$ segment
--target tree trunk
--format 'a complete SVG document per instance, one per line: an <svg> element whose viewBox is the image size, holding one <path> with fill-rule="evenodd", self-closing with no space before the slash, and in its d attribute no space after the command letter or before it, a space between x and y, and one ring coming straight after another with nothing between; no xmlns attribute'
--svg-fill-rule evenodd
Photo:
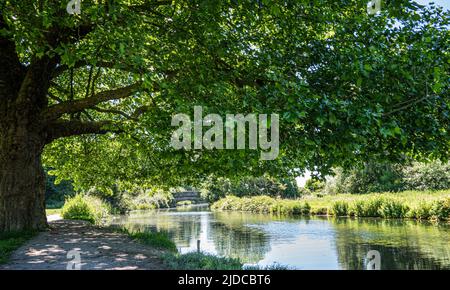
<svg viewBox="0 0 450 290"><path fill-rule="evenodd" d="M0 232L26 230L42 230L46 228L47 224L45 210L45 177L40 158L44 145L42 138L37 131L30 128L29 122L24 121L20 122L9 123L0 133Z"/></svg>

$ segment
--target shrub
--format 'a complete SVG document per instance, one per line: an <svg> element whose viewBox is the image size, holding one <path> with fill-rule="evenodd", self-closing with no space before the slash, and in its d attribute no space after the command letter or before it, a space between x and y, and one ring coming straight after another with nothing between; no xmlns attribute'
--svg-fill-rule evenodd
<svg viewBox="0 0 450 290"><path fill-rule="evenodd" d="M246 211L261 213L267 213L271 212L272 207L275 203L275 201L273 198L266 196L255 196L257 197L249 198L242 198L241 200L243 205L242 206L241 210Z"/></svg>
<svg viewBox="0 0 450 290"><path fill-rule="evenodd" d="M170 269L179 270L242 270L243 265L238 259L219 257L210 254L200 253L192 252L194 253L178 254L167 254L162 257L164 262Z"/></svg>
<svg viewBox="0 0 450 290"><path fill-rule="evenodd" d="M305 188L312 192L315 192L323 190L325 186L325 184L323 181L311 178L307 180L305 184Z"/></svg>
<svg viewBox="0 0 450 290"><path fill-rule="evenodd" d="M403 218L407 216L407 212L409 211L409 207L408 206L403 204L402 202L391 199L384 199L381 206L379 210L380 212L380 216L386 218Z"/></svg>
<svg viewBox="0 0 450 290"><path fill-rule="evenodd" d="M104 202L97 198L78 194L73 197L68 198L65 203L61 211L61 216L65 219L83 220L88 221L94 224L100 224L102 220L110 214L111 210Z"/></svg>
<svg viewBox="0 0 450 290"><path fill-rule="evenodd" d="M241 207L240 198L233 196L228 196L226 197L221 199L217 201L211 205L211 209L222 210L240 210Z"/></svg>
<svg viewBox="0 0 450 290"><path fill-rule="evenodd" d="M411 209L407 215L407 217L421 220L425 220L430 218L432 214L431 213L431 204L429 203L421 202L418 206L412 209Z"/></svg>
<svg viewBox="0 0 450 290"><path fill-rule="evenodd" d="M349 212L348 209L348 203L345 201L336 201L336 202L332 204L331 208L330 208L328 213L329 215L340 216L347 216Z"/></svg>
<svg viewBox="0 0 450 290"><path fill-rule="evenodd" d="M418 190L437 190L446 189L450 188L450 163L443 163L439 161L428 163L415 163L411 166L404 169L404 185L405 189Z"/></svg>
<svg viewBox="0 0 450 290"><path fill-rule="evenodd" d="M450 217L450 197L434 201L431 207L430 213L433 219L442 220L449 219Z"/></svg>
<svg viewBox="0 0 450 290"><path fill-rule="evenodd" d="M212 178L207 179L202 185L201 194L204 199L210 202L214 202L229 195L234 195L240 197L263 196L290 198L295 198L300 196L301 192L297 186L295 179L280 179L280 180L267 176L263 176L261 177L245 177L237 181L232 182L231 180L223 178L212 179Z"/></svg>
<svg viewBox="0 0 450 290"><path fill-rule="evenodd" d="M271 212L276 214L285 215L307 215L309 214L311 209L310 205L306 202L302 202L294 200L277 200L276 202L272 204Z"/></svg>
<svg viewBox="0 0 450 290"><path fill-rule="evenodd" d="M374 192L397 191L402 190L402 167L399 165L387 163L382 163L368 162L361 168L358 167L345 171L341 168L335 169L333 177L329 177L325 186L325 193L349 193L360 194Z"/></svg>
<svg viewBox="0 0 450 290"><path fill-rule="evenodd" d="M131 204L132 209L139 210L144 210L160 208L167 208L171 206L173 199L173 197L171 193L158 188L153 188L153 189L140 193L132 199Z"/></svg>

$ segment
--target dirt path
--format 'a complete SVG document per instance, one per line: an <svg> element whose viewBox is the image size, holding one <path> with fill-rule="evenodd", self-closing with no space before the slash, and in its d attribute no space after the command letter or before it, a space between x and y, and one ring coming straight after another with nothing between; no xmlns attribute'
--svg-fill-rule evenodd
<svg viewBox="0 0 450 290"><path fill-rule="evenodd" d="M14 252L10 260L7 264L1 265L0 269L13 269L62 270L67 269L68 265L72 268L76 268L76 265L80 265L82 270L97 269L165 269L165 268L158 256L161 252L148 246L140 244L132 240L124 234L117 233L107 229L99 228L92 226L86 222L81 221L59 220L50 221L50 230L46 232L41 233ZM76 263L78 256L80 259L81 263Z"/></svg>

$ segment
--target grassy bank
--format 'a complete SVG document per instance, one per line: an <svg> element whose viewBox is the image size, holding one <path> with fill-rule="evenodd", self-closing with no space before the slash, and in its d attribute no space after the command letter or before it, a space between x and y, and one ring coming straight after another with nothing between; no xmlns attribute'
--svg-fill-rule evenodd
<svg viewBox="0 0 450 290"><path fill-rule="evenodd" d="M166 233L162 232L139 231L135 231L125 228L121 228L119 231L126 234L131 238L136 241L152 247L154 247L162 251L161 258L169 269L198 270L238 270L243 268L243 264L239 260L235 259L219 257L204 253L192 253L180 254L177 252L177 248L175 244Z"/></svg>
<svg viewBox="0 0 450 290"><path fill-rule="evenodd" d="M368 217L395 218L408 218L426 220L446 220L450 219L450 190L442 191L408 191L397 193L379 193L358 195L344 194L320 197L310 197L294 200L276 199L264 196L237 198L239 197L229 196L214 203L211 207L214 210L222 210L245 211L260 213L266 213L286 215L320 215L343 216Z"/></svg>
<svg viewBox="0 0 450 290"><path fill-rule="evenodd" d="M13 251L14 251L30 239L35 236L36 232L30 231L25 231L23 232L16 232L0 233L0 264L3 264L7 262L9 258Z"/></svg>
<svg viewBox="0 0 450 290"><path fill-rule="evenodd" d="M171 240L167 234L163 232L137 231L133 231L126 228L121 228L119 231L126 234L135 241L160 249L162 251L161 258L168 268L174 270L240 270L244 269L255 270L283 270L288 268L282 265L276 264L263 267L257 266L244 267L243 263L238 259L221 257L206 253L200 252L192 252L184 254L178 253L175 243Z"/></svg>

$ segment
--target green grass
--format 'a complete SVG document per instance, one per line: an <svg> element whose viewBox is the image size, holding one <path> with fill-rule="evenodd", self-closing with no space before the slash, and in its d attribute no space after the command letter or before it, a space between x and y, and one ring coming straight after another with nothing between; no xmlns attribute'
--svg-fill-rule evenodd
<svg viewBox="0 0 450 290"><path fill-rule="evenodd" d="M151 246L159 249L166 250L170 252L177 252L177 248L174 242L169 238L167 233L163 232L143 231L136 231L130 230L124 227L119 230L121 232L127 234L131 238L143 244Z"/></svg>
<svg viewBox="0 0 450 290"><path fill-rule="evenodd" d="M46 214L47 216L57 214L61 214L62 208L55 208L51 209L47 208L46 210Z"/></svg>
<svg viewBox="0 0 450 290"><path fill-rule="evenodd" d="M308 215L310 212L310 206L307 202L299 200L276 199L266 196L245 197L241 198L233 196L227 196L211 205L211 209L218 210L247 211L257 213L269 213L283 215Z"/></svg>
<svg viewBox="0 0 450 290"><path fill-rule="evenodd" d="M237 259L220 257L209 254L192 252L193 253L179 254L169 254L162 256L164 262L170 269L177 270L242 270L243 264Z"/></svg>
<svg viewBox="0 0 450 290"><path fill-rule="evenodd" d="M12 252L14 251L34 236L35 236L37 232L31 231L25 231L21 232L16 232L0 233L0 264L3 264L7 262Z"/></svg>
<svg viewBox="0 0 450 290"><path fill-rule="evenodd" d="M225 258L203 253L196 253L196 252L184 254L180 254L177 252L177 248L174 242L169 238L168 234L164 232L142 231L134 231L124 227L119 229L119 232L124 233L134 240L146 245L165 251L161 256L161 258L166 266L171 269L196 270L238 270L242 269L242 265L239 260L230 258Z"/></svg>
<svg viewBox="0 0 450 290"><path fill-rule="evenodd" d="M443 190L441 191L407 191L396 193L350 194L331 195L308 197L296 200L290 200L276 199L265 196L249 197L240 198L233 196L228 196L212 204L211 209L216 210L247 211L251 212L268 213L286 215L319 215L369 217L394 218L405 218L439 220L446 220L450 219L450 190Z"/></svg>

